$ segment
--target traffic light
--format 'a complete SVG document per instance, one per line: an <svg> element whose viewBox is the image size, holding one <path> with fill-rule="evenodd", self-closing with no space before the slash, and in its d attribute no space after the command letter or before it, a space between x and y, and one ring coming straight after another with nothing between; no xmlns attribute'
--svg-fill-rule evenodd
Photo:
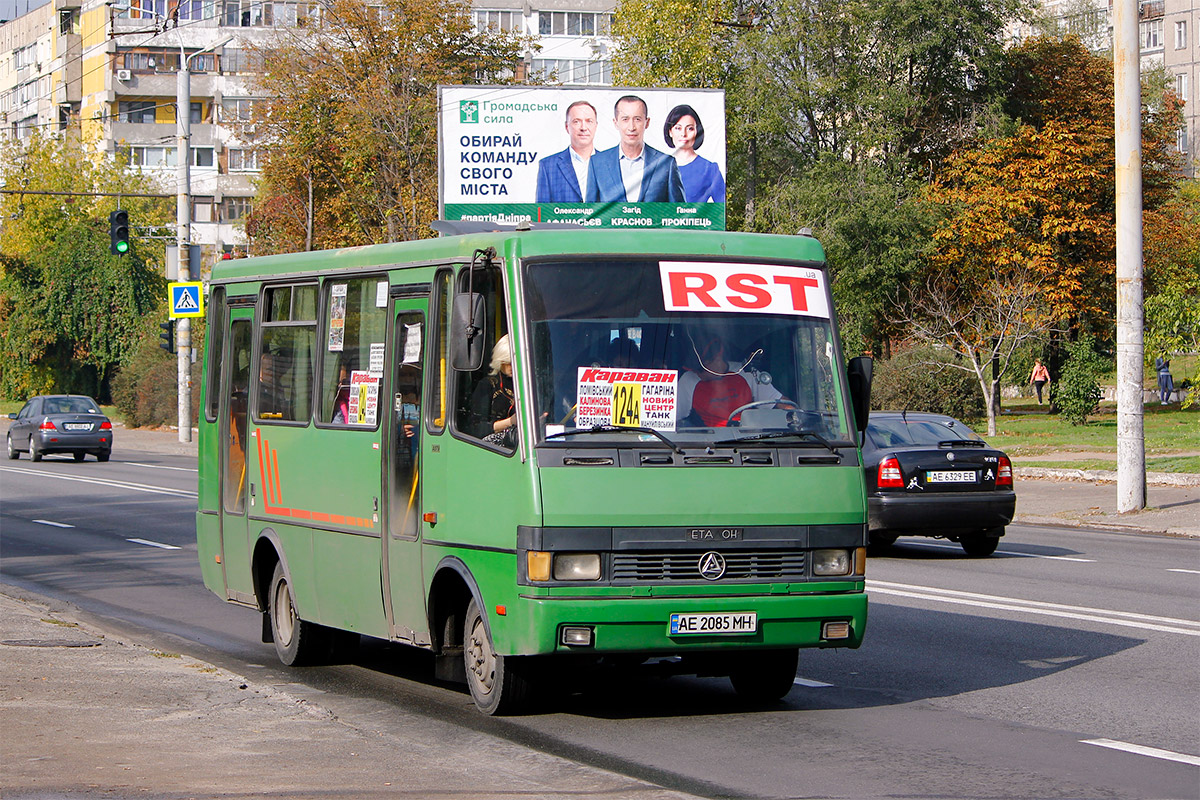
<svg viewBox="0 0 1200 800"><path fill-rule="evenodd" d="M175 320L170 320L167 322L159 323L159 327L164 331L159 334L160 341L159 346L171 354L176 354L175 337Z"/></svg>
<svg viewBox="0 0 1200 800"><path fill-rule="evenodd" d="M129 233L128 212L121 208L110 213L110 237L111 243L110 252L115 255L121 255L127 252L130 246L129 239Z"/></svg>

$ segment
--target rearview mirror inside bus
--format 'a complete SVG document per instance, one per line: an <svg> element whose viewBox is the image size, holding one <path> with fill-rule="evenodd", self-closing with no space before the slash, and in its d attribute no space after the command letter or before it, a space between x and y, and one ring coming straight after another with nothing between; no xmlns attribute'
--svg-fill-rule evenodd
<svg viewBox="0 0 1200 800"><path fill-rule="evenodd" d="M482 366L484 354L485 309L483 295L479 293L462 293L454 296L451 337L451 365L455 370L474 372Z"/></svg>

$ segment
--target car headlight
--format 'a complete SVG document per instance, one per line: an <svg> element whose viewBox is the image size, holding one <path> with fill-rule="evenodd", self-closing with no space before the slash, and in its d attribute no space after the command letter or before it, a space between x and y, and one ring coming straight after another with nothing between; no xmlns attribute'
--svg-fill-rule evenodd
<svg viewBox="0 0 1200 800"><path fill-rule="evenodd" d="M817 576L838 576L850 574L853 562L851 551L842 549L821 549L812 551L812 575Z"/></svg>
<svg viewBox="0 0 1200 800"><path fill-rule="evenodd" d="M599 580L601 576L600 556L596 553L555 553L553 561L553 576L555 580L566 581L592 581Z"/></svg>

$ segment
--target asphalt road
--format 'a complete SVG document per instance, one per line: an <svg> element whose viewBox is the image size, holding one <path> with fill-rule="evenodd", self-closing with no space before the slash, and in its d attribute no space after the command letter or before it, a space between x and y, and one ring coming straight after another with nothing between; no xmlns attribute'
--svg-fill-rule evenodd
<svg viewBox="0 0 1200 800"><path fill-rule="evenodd" d="M745 707L722 679L660 678L649 669L575 677L587 690L557 697L546 713L494 720L475 713L464 691L432 681L427 658L397 646L369 641L354 663L297 671L276 664L272 648L259 642L259 616L216 599L201 584L194 543L195 460L126 450L107 464L50 458L36 465L26 460L0 463L0 581L68 601L177 651L311 695L341 718L386 731L390 708L428 715L585 763L700 795L726 797L1197 798L1200 789L1200 541L1073 529L1011 527L995 558L966 560L957 546L931 541L904 543L869 563L870 623L860 651L803 651L796 687L781 705L765 710Z"/></svg>

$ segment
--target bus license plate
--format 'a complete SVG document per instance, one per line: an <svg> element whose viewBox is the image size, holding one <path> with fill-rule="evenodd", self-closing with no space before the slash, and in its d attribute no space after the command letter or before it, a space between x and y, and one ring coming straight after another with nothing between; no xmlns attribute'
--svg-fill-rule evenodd
<svg viewBox="0 0 1200 800"><path fill-rule="evenodd" d="M757 632L757 614L753 612L736 612L732 613L675 613L670 616L669 636L691 635L751 634Z"/></svg>
<svg viewBox="0 0 1200 800"><path fill-rule="evenodd" d="M926 473L926 483L975 483L977 479L976 471L931 471Z"/></svg>

